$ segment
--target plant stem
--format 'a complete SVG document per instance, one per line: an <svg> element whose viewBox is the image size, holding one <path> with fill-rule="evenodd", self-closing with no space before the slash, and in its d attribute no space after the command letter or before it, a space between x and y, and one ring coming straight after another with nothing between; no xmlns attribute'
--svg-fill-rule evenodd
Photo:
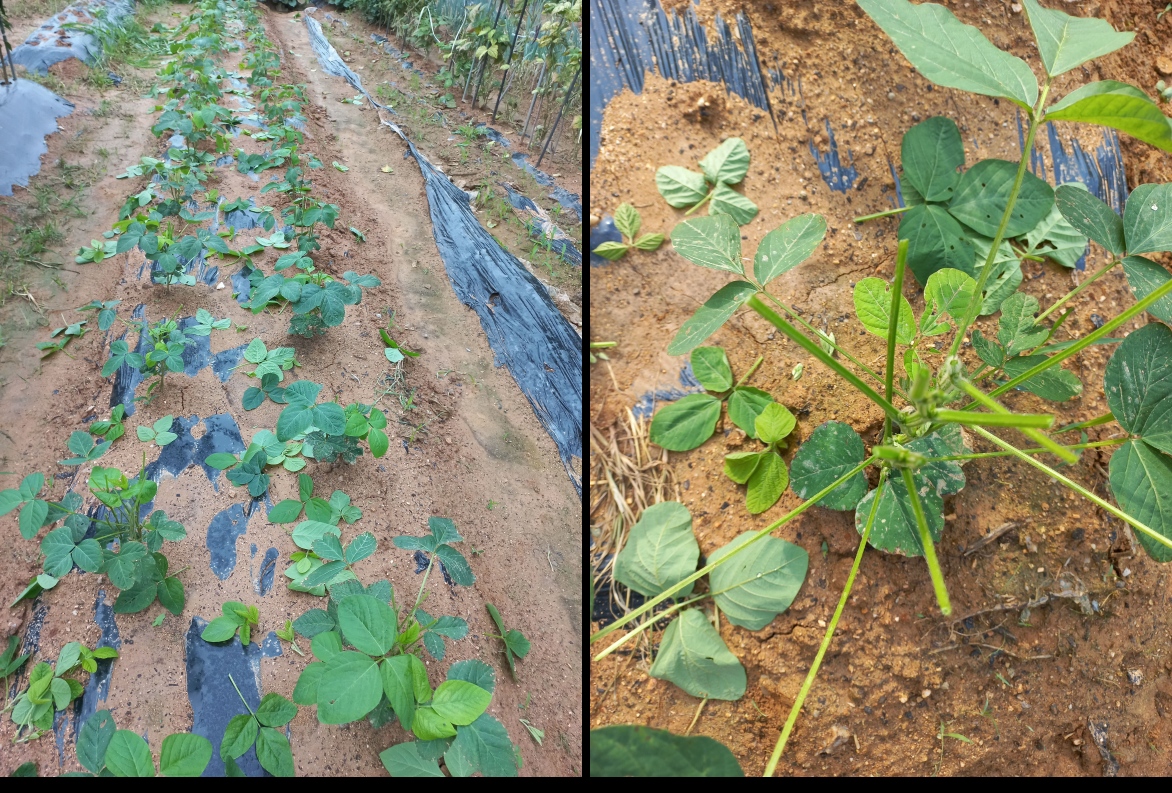
<svg viewBox="0 0 1172 793"><path fill-rule="evenodd" d="M980 428L974 428L974 431L1034 467L1040 470L1106 511L1122 520L1160 544L1172 549L1172 540L1166 537L1107 502L1063 475L990 433Z"/></svg>
<svg viewBox="0 0 1172 793"><path fill-rule="evenodd" d="M785 334L853 385L857 389L883 409L887 416L897 421L899 420L899 412L892 404L867 385L856 375L830 356L815 342L800 332L779 315L754 296L748 301L748 305Z"/></svg>
<svg viewBox="0 0 1172 793"><path fill-rule="evenodd" d="M1007 412L979 413L972 411L941 409L935 412L934 417L937 421L960 423L967 426L973 425L1023 428L1048 428L1053 425L1054 416L1042 414L1015 414Z"/></svg>
<svg viewBox="0 0 1172 793"><path fill-rule="evenodd" d="M852 220L857 224L861 224L867 221L897 215L909 211L913 206L905 206L868 215L857 217Z"/></svg>
<svg viewBox="0 0 1172 793"><path fill-rule="evenodd" d="M1083 422L1065 426L1054 431L1055 434L1078 430L1109 423L1114 420L1114 416L1111 411L1101 416Z"/></svg>
<svg viewBox="0 0 1172 793"><path fill-rule="evenodd" d="M887 341L885 379L885 398L890 403L893 396L896 343L898 324L898 317L901 306L902 291L909 241L901 239L898 243L896 264L892 289L892 299L889 314L889 327ZM889 414L885 419L883 439L885 443L891 438L892 419Z"/></svg>
<svg viewBox="0 0 1172 793"><path fill-rule="evenodd" d="M1019 165L1011 191L997 231L993 239L984 265L977 281L974 298L970 303L963 320L959 324L949 355L956 356L969 327L976 318L983 303L983 290L993 270L993 263L1007 227L1025 175L1037 130L1044 118L1044 109L1052 78L1047 77L1044 83L1038 100L1030 114L1029 128L1023 146Z"/></svg>
<svg viewBox="0 0 1172 793"><path fill-rule="evenodd" d="M1003 384L989 393L990 397L998 396L1039 373L1057 364L1095 342L1145 310L1151 305L1172 291L1172 278L1147 296L1113 319L1067 348Z"/></svg>
<svg viewBox="0 0 1172 793"><path fill-rule="evenodd" d="M255 717L255 713L249 705L232 677L231 673L228 674L229 679L241 700L245 705L251 715Z"/></svg>
<svg viewBox="0 0 1172 793"><path fill-rule="evenodd" d="M711 199L714 195L715 191L715 186L702 200L685 212L685 217L690 216Z"/></svg>
<svg viewBox="0 0 1172 793"><path fill-rule="evenodd" d="M641 616L662 602L734 557L781 526L800 515L840 485L863 470L876 459L872 456L841 476L825 488L779 519L757 533L739 547L707 565L658 595L648 600L640 607L590 636L590 643L597 641L631 621Z"/></svg>
<svg viewBox="0 0 1172 793"><path fill-rule="evenodd" d="M962 461L1010 456L1011 452L987 452L961 455L953 455L941 457L926 458L926 462ZM1125 443L1129 438L1120 438L1065 446L1061 448L1071 450L1097 448ZM1049 449L1042 448L1020 450L1026 454L1034 454L1051 453Z"/></svg>
<svg viewBox="0 0 1172 793"><path fill-rule="evenodd" d="M1076 296L1087 287L1120 263L1122 259L1114 258L1110 263L1097 271L1072 290L1049 307L1036 318L1035 324L1039 323L1058 308Z"/></svg>
<svg viewBox="0 0 1172 793"><path fill-rule="evenodd" d="M754 363L744 375L735 385L734 389L741 386L745 382L746 382L763 362L763 356L759 356Z"/></svg>
<svg viewBox="0 0 1172 793"><path fill-rule="evenodd" d="M883 383L883 378L861 362L848 351L824 335L794 311L770 293L761 288L760 292L768 298L797 322L811 332L817 335L819 339L844 356L867 374L874 378L876 382Z"/></svg>
<svg viewBox="0 0 1172 793"><path fill-rule="evenodd" d="M794 702L765 771L763 776L772 777L794 727L799 714L834 635L839 620L847 602L874 524L880 499L889 469L882 469L875 496L860 542L856 555L836 609L829 622L820 647Z"/></svg>
<svg viewBox="0 0 1172 793"><path fill-rule="evenodd" d="M598 662L616 650L630 639L635 637L658 621L688 605L709 596L705 594L698 597L682 602L649 617L622 637L613 643L593 658L593 662Z"/></svg>
<svg viewBox="0 0 1172 793"><path fill-rule="evenodd" d="M431 570L435 562L435 554L433 552L421 583L420 590L415 603L408 615L405 622L408 626L413 617L415 612L422 601L427 580Z"/></svg>
<svg viewBox="0 0 1172 793"><path fill-rule="evenodd" d="M1068 463L1076 463L1078 458L1073 453L1068 451L1040 431L1025 426L1015 425L1022 433ZM1010 415L1009 411L990 397L986 395L970 382L962 380L960 384L962 389L977 402L997 414ZM966 411L956 411L962 413Z"/></svg>
<svg viewBox="0 0 1172 793"><path fill-rule="evenodd" d="M934 544L926 520L911 470L904 467L902 475L915 516L920 539L938 604L942 614L946 616L950 615L952 610L947 590L935 551Z"/></svg>

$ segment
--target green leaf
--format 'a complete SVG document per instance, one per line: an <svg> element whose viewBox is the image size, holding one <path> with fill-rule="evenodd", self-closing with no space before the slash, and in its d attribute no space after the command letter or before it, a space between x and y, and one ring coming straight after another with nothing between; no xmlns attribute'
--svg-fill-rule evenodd
<svg viewBox="0 0 1172 793"><path fill-rule="evenodd" d="M267 355L267 350L263 340L258 337L252 340L245 349L244 354L245 360L254 364L258 364L264 361Z"/></svg>
<svg viewBox="0 0 1172 793"><path fill-rule="evenodd" d="M354 564L367 558L375 552L377 545L374 535L368 532L356 536L345 549L345 561L349 564Z"/></svg>
<svg viewBox="0 0 1172 793"><path fill-rule="evenodd" d="M394 710L396 716L402 725L409 725L413 723L416 703L412 678L411 665L406 655L398 655L387 658L380 666L380 677L383 692Z"/></svg>
<svg viewBox="0 0 1172 793"><path fill-rule="evenodd" d="M420 703L429 701L432 697L432 690L429 683L426 667L415 655L407 654L408 668L410 673L415 700Z"/></svg>
<svg viewBox="0 0 1172 793"><path fill-rule="evenodd" d="M718 214L705 217L688 219L675 226L671 233L673 247L682 257L695 264L708 268L743 275L744 269L741 259L740 228L730 215Z"/></svg>
<svg viewBox="0 0 1172 793"><path fill-rule="evenodd" d="M734 281L717 290L682 326L666 349L670 355L679 355L687 353L706 340L714 333L743 305L758 292L755 286L745 281Z"/></svg>
<svg viewBox="0 0 1172 793"><path fill-rule="evenodd" d="M951 119L941 116L934 116L912 127L904 134L901 150L901 161L906 180L912 184L926 202L947 202L952 196L960 176L957 169L964 165L965 159L963 143L957 126Z"/></svg>
<svg viewBox="0 0 1172 793"><path fill-rule="evenodd" d="M48 502L38 499L27 502L20 510L18 524L21 535L26 539L32 539L44 524L49 512Z"/></svg>
<svg viewBox="0 0 1172 793"><path fill-rule="evenodd" d="M707 194L707 188L703 175L678 166L661 166L656 173L656 184L659 191L669 205L678 208L691 207L704 199Z"/></svg>
<svg viewBox="0 0 1172 793"><path fill-rule="evenodd" d="M231 640L240 626L240 623L235 619L225 616L213 618L201 633L201 638L205 641L211 643L217 643Z"/></svg>
<svg viewBox="0 0 1172 793"><path fill-rule="evenodd" d="M788 483L788 472L784 462L780 456L772 452L764 455L747 482L746 507L751 514L760 514L774 505L784 491Z"/></svg>
<svg viewBox="0 0 1172 793"><path fill-rule="evenodd" d="M225 453L217 453L208 456L204 461L207 466L219 470L224 470L241 462L233 455Z"/></svg>
<svg viewBox="0 0 1172 793"><path fill-rule="evenodd" d="M1146 440L1130 439L1114 452L1109 462L1109 479L1112 492L1121 507L1130 515L1165 537L1172 538L1172 458L1149 445ZM1140 532L1135 533L1147 553L1158 562L1172 561L1172 550Z"/></svg>
<svg viewBox="0 0 1172 793"><path fill-rule="evenodd" d="M942 6L930 3L914 5L904 0L859 0L859 5L892 40L904 55L923 76L937 85L989 96L1006 98L1028 111L1038 98L1037 82L1030 67L1022 60L996 47L976 28L962 23L952 13Z"/></svg>
<svg viewBox="0 0 1172 793"><path fill-rule="evenodd" d="M169 777L199 777L206 768L212 756L212 744L203 736L186 733L177 733L166 736L162 742L160 760L160 774Z"/></svg>
<svg viewBox="0 0 1172 793"><path fill-rule="evenodd" d="M641 226L641 217L639 212L630 203L623 203L616 210L614 216L614 221L616 226L622 234L629 238L633 239L638 233Z"/></svg>
<svg viewBox="0 0 1172 793"><path fill-rule="evenodd" d="M1164 267L1148 259L1137 256L1127 256L1121 262L1130 287L1137 301L1143 299L1172 278ZM1166 323L1172 323L1172 295L1167 295L1148 307L1147 311L1160 320Z"/></svg>
<svg viewBox="0 0 1172 793"><path fill-rule="evenodd" d="M658 249L662 245L666 238L662 233L649 233L638 237L633 243L632 247L640 250L649 251L653 251Z"/></svg>
<svg viewBox="0 0 1172 793"><path fill-rule="evenodd" d="M744 225L752 221L759 211L755 203L745 196L722 183L717 185L714 190L713 197L709 203L709 209L710 215L724 214L733 218L738 225Z"/></svg>
<svg viewBox="0 0 1172 793"><path fill-rule="evenodd" d="M326 667L324 662L319 661L308 664L299 676L292 695L294 702L301 705L317 705L317 690L320 679Z"/></svg>
<svg viewBox="0 0 1172 793"><path fill-rule="evenodd" d="M394 645L396 634L396 615L386 603L367 595L353 595L342 600L338 607L338 623L348 643L368 655L378 656L386 654Z"/></svg>
<svg viewBox="0 0 1172 793"><path fill-rule="evenodd" d="M257 736L259 725L255 718L250 714L242 714L233 717L228 724L221 742L219 751L221 759L235 759L241 756L253 746Z"/></svg>
<svg viewBox="0 0 1172 793"><path fill-rule="evenodd" d="M1022 280L1021 265L1008 241L1003 240L996 252L992 266L993 270L986 282L980 316L995 313L1000 307L1002 302L1016 291ZM970 236L976 255L972 274L975 280L979 280L991 248L992 240L974 233Z"/></svg>
<svg viewBox="0 0 1172 793"><path fill-rule="evenodd" d="M285 499L278 503L268 514L268 518L269 522L277 524L284 524L296 522L302 510L302 502L294 499Z"/></svg>
<svg viewBox="0 0 1172 793"><path fill-rule="evenodd" d="M1086 253L1088 239L1066 221L1056 204L1051 209L1048 215L1040 221L1026 236L1028 247L1027 253L1047 257L1059 264L1068 268L1074 268L1081 257Z"/></svg>
<svg viewBox="0 0 1172 793"><path fill-rule="evenodd" d="M1076 375L1060 366L1054 366L1029 378L1018 386L1021 390L1028 391L1050 401L1062 402L1079 395L1082 391L1082 385ZM1034 366L1044 362L1048 356L1040 355L1021 356L1010 358L1004 362L1004 369L1007 376L1012 378L1025 373Z"/></svg>
<svg viewBox="0 0 1172 793"><path fill-rule="evenodd" d="M1129 334L1112 355L1105 370L1105 392L1108 406L1121 426L1130 434L1141 437L1148 445L1172 455L1172 330L1160 323L1151 323Z"/></svg>
<svg viewBox="0 0 1172 793"><path fill-rule="evenodd" d="M318 684L318 718L322 724L345 724L362 718L379 704L383 694L378 666L366 655L359 652L343 651L329 658Z"/></svg>
<svg viewBox="0 0 1172 793"><path fill-rule="evenodd" d="M790 411L782 404L774 402L766 406L755 420L755 430L757 438L767 444L777 443L789 435L796 426L796 419Z"/></svg>
<svg viewBox="0 0 1172 793"><path fill-rule="evenodd" d="M792 604L806 576L808 564L808 554L804 549L780 539L767 537L755 543L752 553L739 554L731 561L713 570L710 574L711 589L716 603L731 623L756 631L764 628ZM731 542L711 554L708 560L711 564L731 553L753 537L755 533L750 531L741 534Z"/></svg>
<svg viewBox="0 0 1172 793"><path fill-rule="evenodd" d="M431 705L439 716L456 725L466 725L471 723L483 713L491 702L492 694L475 684L459 680L446 680L435 689Z"/></svg>
<svg viewBox="0 0 1172 793"><path fill-rule="evenodd" d="M943 268L949 268L967 272L972 270L975 256L973 245L967 238L961 225L940 205L917 205L905 213L901 219L898 234L900 240L909 240L907 265L921 284L925 284L932 274Z"/></svg>
<svg viewBox="0 0 1172 793"><path fill-rule="evenodd" d="M927 435L907 443L905 447L928 458L935 458L968 453L972 451L965 444L959 425L950 424ZM920 469L920 475L932 485L937 495L953 495L960 492L966 484L964 473L959 463L954 461L930 462Z"/></svg>
<svg viewBox="0 0 1172 793"><path fill-rule="evenodd" d="M1021 293L1015 293L1004 301L1001 306L1001 315L998 333L998 339L1010 357L1043 344L1048 335L1048 329L1035 326L1035 315L1039 309L1038 300L1032 296Z"/></svg>
<svg viewBox="0 0 1172 793"><path fill-rule="evenodd" d="M724 459L724 474L738 484L746 484L755 469L766 453L744 452L726 455Z"/></svg>
<svg viewBox="0 0 1172 793"><path fill-rule="evenodd" d="M721 400L708 394L691 394L661 408L653 417L650 429L650 440L665 449L672 451L685 451L699 447L713 435L720 413Z"/></svg>
<svg viewBox="0 0 1172 793"><path fill-rule="evenodd" d="M104 765L107 749L116 730L113 718L109 710L102 710L95 713L84 722L77 740L77 758L83 767L95 774L99 772Z"/></svg>
<svg viewBox="0 0 1172 793"><path fill-rule="evenodd" d="M1035 0L1022 0L1037 42L1039 51L1048 75L1052 77L1062 74L1090 60L1106 55L1119 49L1131 42L1135 34L1130 32L1119 33L1104 20L1071 16L1060 11L1044 8Z"/></svg>
<svg viewBox="0 0 1172 793"><path fill-rule="evenodd" d="M755 421L766 406L774 402L773 397L765 391L747 386L741 386L734 390L728 401L728 415L731 421L750 437L756 438Z"/></svg>
<svg viewBox="0 0 1172 793"><path fill-rule="evenodd" d="M491 715L483 714L470 725L459 727L454 741L444 755L446 765L453 776L469 776L478 771L485 777L517 777L517 765L514 747L503 725Z"/></svg>
<svg viewBox="0 0 1172 793"><path fill-rule="evenodd" d="M1081 86L1047 109L1045 117L1048 122L1058 120L1089 123L1113 128L1165 151L1172 151L1172 125L1160 109L1143 91L1128 84L1111 80L1103 80Z"/></svg>
<svg viewBox="0 0 1172 793"><path fill-rule="evenodd" d="M976 283L971 277L956 269L946 268L937 271L929 277L925 286L925 313L920 325L925 325L925 318L931 316L946 315L958 321L964 317L975 295Z"/></svg>
<svg viewBox="0 0 1172 793"><path fill-rule="evenodd" d="M1132 254L1172 250L1172 184L1145 184L1137 187L1132 191L1125 206L1123 219L1127 251Z"/></svg>
<svg viewBox="0 0 1172 793"><path fill-rule="evenodd" d="M431 740L453 736L457 733L453 724L440 716L433 708L424 706L416 709L412 725L412 732L421 740Z"/></svg>
<svg viewBox="0 0 1172 793"><path fill-rule="evenodd" d="M50 692L55 710L64 710L72 699L72 695L70 687L66 681L58 677L54 677L51 681L50 686Z"/></svg>
<svg viewBox="0 0 1172 793"><path fill-rule="evenodd" d="M155 770L149 747L142 737L130 730L117 730L111 738L105 756L105 766L115 777L155 777Z"/></svg>
<svg viewBox="0 0 1172 793"><path fill-rule="evenodd" d="M256 711L255 717L261 725L268 727L281 727L289 723L297 714L297 706L280 695L273 692L265 695Z"/></svg>
<svg viewBox="0 0 1172 793"><path fill-rule="evenodd" d="M1000 368L1005 364L1006 353L1003 347L995 341L985 338L979 329L974 329L972 333L972 344L980 359L988 365Z"/></svg>
<svg viewBox="0 0 1172 793"><path fill-rule="evenodd" d="M471 586L475 582L475 578L465 557L456 549L448 545L439 545L436 549L436 554L443 563L454 583L461 586Z"/></svg>
<svg viewBox="0 0 1172 793"><path fill-rule="evenodd" d="M667 501L647 507L631 530L627 541L614 561L614 579L649 598L659 594L695 572L700 552L692 527L691 514L681 502ZM677 593L677 597L686 597L691 594L692 585Z"/></svg>
<svg viewBox="0 0 1172 793"><path fill-rule="evenodd" d="M892 295L890 285L881 278L868 277L863 279L856 284L853 295L856 314L866 330L884 339L888 336ZM896 340L898 344L911 345L915 336L915 320L910 304L906 298L901 295Z"/></svg>
<svg viewBox="0 0 1172 793"><path fill-rule="evenodd" d="M1018 171L1018 163L995 159L986 159L977 163L962 175L948 209L951 215L980 234L991 238L995 236L1005 210ZM1053 189L1046 183L1026 170L1020 189L1005 231L1005 239L1025 234L1047 215L1054 204Z"/></svg>
<svg viewBox="0 0 1172 793"><path fill-rule="evenodd" d="M923 552L916 522L908 493L901 478L891 478L885 485L869 540L871 546L883 551L910 556L922 556ZM943 526L943 501L936 489L922 473L917 472L914 479L933 542L939 542ZM865 527L876 491L872 489L858 504L855 517L856 527L861 535Z"/></svg>
<svg viewBox="0 0 1172 793"><path fill-rule="evenodd" d="M693 373L701 385L708 391L721 392L727 391L733 387L733 377L730 365L724 348L723 347L699 347L693 350L690 359Z"/></svg>
<svg viewBox="0 0 1172 793"><path fill-rule="evenodd" d="M495 690L495 673L492 667L482 661L471 659L457 662L448 668L447 679L452 680L463 680L474 684L491 693Z"/></svg>
<svg viewBox="0 0 1172 793"><path fill-rule="evenodd" d="M817 214L804 214L790 219L780 227L766 234L758 247L754 262L754 272L759 283L764 285L808 259L825 237L827 225L824 217Z"/></svg>
<svg viewBox="0 0 1172 793"><path fill-rule="evenodd" d="M680 736L664 730L632 725L604 727L590 731L590 756L589 777L743 777L744 773L735 757L728 748L714 739L702 736Z"/></svg>
<svg viewBox="0 0 1172 793"><path fill-rule="evenodd" d="M616 261L624 256L631 246L623 242L609 241L604 241L594 248L592 252L610 261ZM388 348L384 351L389 361L393 363L397 362L403 358L403 354L398 349Z"/></svg>
<svg viewBox="0 0 1172 793"><path fill-rule="evenodd" d="M702 611L693 608L686 610L669 625L663 636L658 654L650 670L651 676L671 682L693 696L713 699L738 700L745 694L747 680L745 670L739 661L729 650Z"/></svg>
<svg viewBox="0 0 1172 793"><path fill-rule="evenodd" d="M699 164L707 181L716 184L736 184L742 181L747 172L750 162L750 154L743 139L734 137L727 139L703 158Z"/></svg>
<svg viewBox="0 0 1172 793"><path fill-rule="evenodd" d="M420 756L417 741L412 741L392 746L380 753L379 757L389 774L393 777L445 777L435 759L426 759Z"/></svg>
<svg viewBox="0 0 1172 793"><path fill-rule="evenodd" d="M256 741L256 752L258 760L263 768L275 777L295 777L294 764L289 739L281 732L270 727L261 727L258 733Z"/></svg>
<svg viewBox="0 0 1172 793"><path fill-rule="evenodd" d="M334 631L329 631L317 634L311 640L311 651L315 657L322 661L328 661L338 654L342 652L342 643L340 634Z"/></svg>
<svg viewBox="0 0 1172 793"><path fill-rule="evenodd" d="M20 483L19 490L22 500L28 501L33 499L37 496L44 485L45 478L43 474L37 472L25 476Z"/></svg>
<svg viewBox="0 0 1172 793"><path fill-rule="evenodd" d="M1058 186L1055 190L1055 204L1063 216L1074 229L1098 243L1110 252L1118 256L1125 252L1124 227L1122 219L1106 204L1087 190L1085 186L1076 182Z"/></svg>
<svg viewBox="0 0 1172 793"><path fill-rule="evenodd" d="M800 446L791 463L792 489L803 501L819 492L862 462L866 456L863 440L848 424L830 420L816 428L807 441ZM853 510L867 491L867 482L864 472L859 472L826 495L818 504L829 509Z"/></svg>

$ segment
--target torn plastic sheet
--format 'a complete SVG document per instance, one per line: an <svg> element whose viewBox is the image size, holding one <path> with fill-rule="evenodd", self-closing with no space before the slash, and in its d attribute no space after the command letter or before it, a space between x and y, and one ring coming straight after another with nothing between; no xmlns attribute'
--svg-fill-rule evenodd
<svg viewBox="0 0 1172 793"><path fill-rule="evenodd" d="M100 21L103 15L106 21L113 22L133 13L135 4L130 0L85 0L71 5L48 19L11 53L11 62L24 66L30 72L45 74L50 66L70 58L76 58L88 64L95 55L100 53L101 47L96 38L82 30L65 28L66 24L88 26Z"/></svg>
<svg viewBox="0 0 1172 793"><path fill-rule="evenodd" d="M714 19L715 35L701 25L691 4L682 16L663 9L658 0L590 0L590 129L589 145L591 168L599 151L603 111L611 99L627 87L637 94L642 93L645 71L679 82L703 80L725 83L726 88L772 116L769 89L757 57L751 26L746 18L738 13L734 18L736 33L718 12ZM775 69L775 82L785 81L780 71Z"/></svg>
<svg viewBox="0 0 1172 793"><path fill-rule="evenodd" d="M70 114L75 106L39 84L23 79L18 79L8 84L0 84L0 148L0 196L11 196L13 185L27 187L29 178L40 171L40 159L47 151L46 136L58 130L57 119Z"/></svg>
<svg viewBox="0 0 1172 793"><path fill-rule="evenodd" d="M207 738L213 745L212 759L203 773L204 777L225 776L225 767L219 753L219 747L229 721L235 716L255 711L261 699L260 661L264 658L283 655L276 633L270 632L261 643L253 642L244 647L237 636L226 642L213 644L204 641L200 635L209 622L195 615L186 634L186 666L187 692L192 707L193 721L191 732ZM246 776L270 776L261 767L256 757L255 746L235 761ZM247 708L241 696L248 702Z"/></svg>
<svg viewBox="0 0 1172 793"><path fill-rule="evenodd" d="M703 393L704 389L696 379L692 371L689 363L685 363L679 374L679 387L672 385L657 388L642 395L631 409L636 419L650 419L654 412L658 403L675 401L694 393Z"/></svg>
<svg viewBox="0 0 1172 793"><path fill-rule="evenodd" d="M515 190L507 183L500 184L506 191L509 201L515 212L529 230L530 235L557 252L564 261L580 267L582 263L581 254L574 246L571 239L553 223L547 212L527 197Z"/></svg>
<svg viewBox="0 0 1172 793"><path fill-rule="evenodd" d="M487 233L472 213L466 194L430 163L398 127L380 114L381 123L396 133L407 144L425 180L434 238L457 297L477 313L498 365L505 364L540 421L557 446L563 465L580 497L582 444L582 339L555 306L544 285ZM363 87L360 78L343 63L314 18L305 17L311 44L325 72L346 78L377 109L390 110L373 99Z"/></svg>

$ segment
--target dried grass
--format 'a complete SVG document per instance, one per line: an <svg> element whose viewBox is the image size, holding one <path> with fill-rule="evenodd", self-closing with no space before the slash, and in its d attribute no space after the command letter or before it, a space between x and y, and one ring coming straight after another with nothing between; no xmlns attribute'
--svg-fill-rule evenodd
<svg viewBox="0 0 1172 793"><path fill-rule="evenodd" d="M627 409L625 420L618 420L604 432L592 423L590 427L590 486L591 568L596 591L611 581L614 558L623 546L631 529L648 506L668 500L680 500L680 488L668 461L668 451L652 445L649 439L649 420L637 418ZM624 587L622 601L612 586L610 590L611 606L616 613L627 613L630 609L627 601L628 593Z"/></svg>

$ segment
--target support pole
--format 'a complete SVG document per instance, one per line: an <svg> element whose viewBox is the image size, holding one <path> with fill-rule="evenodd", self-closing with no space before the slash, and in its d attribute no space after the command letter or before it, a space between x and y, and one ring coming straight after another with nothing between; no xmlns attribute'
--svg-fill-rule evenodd
<svg viewBox="0 0 1172 793"><path fill-rule="evenodd" d="M480 59L480 71L472 103L475 108L480 88L483 80L486 63L488 56L486 52ZM492 25L492 29L495 33L495 27L498 22L503 9L505 0L500 0Z"/></svg>
<svg viewBox="0 0 1172 793"><path fill-rule="evenodd" d="M511 83L511 73L510 69L512 60L515 53L515 48L517 39L522 27L525 12L527 8L528 0L524 0L521 11L518 17L515 32L510 47L509 54L506 64L506 72L509 72L509 80ZM495 122L500 103L507 86L505 81L502 81L501 89L491 117L491 121Z"/></svg>
<svg viewBox="0 0 1172 793"><path fill-rule="evenodd" d="M570 86L551 130L537 162L537 167L540 167L543 158L556 130L566 107L577 85L581 72L581 64Z"/></svg>

